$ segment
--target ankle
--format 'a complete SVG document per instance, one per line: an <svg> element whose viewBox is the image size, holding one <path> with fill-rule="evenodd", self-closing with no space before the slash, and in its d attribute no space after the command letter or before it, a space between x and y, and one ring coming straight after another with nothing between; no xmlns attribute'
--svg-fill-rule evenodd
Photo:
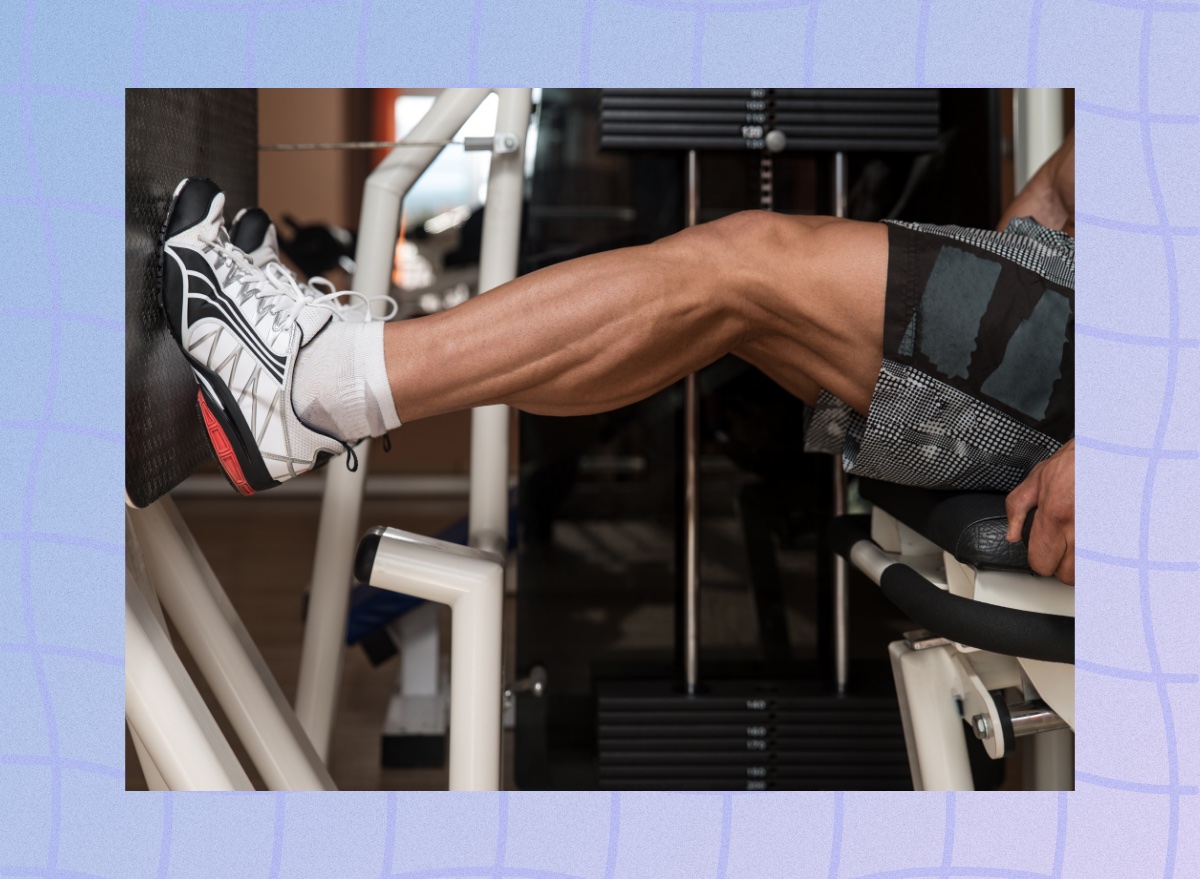
<svg viewBox="0 0 1200 879"><path fill-rule="evenodd" d="M388 386L383 357L383 322L357 323L332 322L299 352L292 387L292 403L298 417L312 428L346 442L382 435L399 424Z"/></svg>

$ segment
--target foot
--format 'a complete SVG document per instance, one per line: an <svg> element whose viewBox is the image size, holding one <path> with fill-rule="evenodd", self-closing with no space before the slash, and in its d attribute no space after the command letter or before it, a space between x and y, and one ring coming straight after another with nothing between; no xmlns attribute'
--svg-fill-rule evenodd
<svg viewBox="0 0 1200 879"><path fill-rule="evenodd" d="M294 273L280 261L278 237L275 226L262 208L243 208L236 216L229 232L232 243L246 254L252 263L279 282L298 284L305 294L317 301L327 302L336 309L337 316L349 323L369 322L374 319L389 320L398 312L398 305L392 297L386 294L371 296L354 291L338 291L331 282L320 276L311 277L307 284L299 282ZM372 305L375 301L382 303L373 312Z"/></svg>
<svg viewBox="0 0 1200 879"><path fill-rule="evenodd" d="M246 495L278 485L321 464L347 447L339 440L301 422L292 405L293 370L299 355L334 318L334 307L312 301L295 283L280 283L273 272L264 271L230 241L223 224L224 195L207 178L187 178L177 187L163 226L161 256L161 297L170 328L198 379L198 407L214 452L235 489Z"/></svg>

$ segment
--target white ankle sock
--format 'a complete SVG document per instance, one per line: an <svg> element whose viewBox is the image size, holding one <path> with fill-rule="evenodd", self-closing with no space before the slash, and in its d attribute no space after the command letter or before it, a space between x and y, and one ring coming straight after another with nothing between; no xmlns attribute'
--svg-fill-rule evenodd
<svg viewBox="0 0 1200 879"><path fill-rule="evenodd" d="M334 321L298 353L292 392L292 401L297 415L307 424L347 442L378 436L400 426L388 381L384 357L383 331L385 322L347 323Z"/></svg>

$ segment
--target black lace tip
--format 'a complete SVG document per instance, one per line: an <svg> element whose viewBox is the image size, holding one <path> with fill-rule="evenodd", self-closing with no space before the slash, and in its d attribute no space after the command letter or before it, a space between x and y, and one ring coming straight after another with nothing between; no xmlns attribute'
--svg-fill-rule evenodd
<svg viewBox="0 0 1200 879"><path fill-rule="evenodd" d="M392 447L390 437L390 433L385 433L382 437L382 447L385 453L390 451Z"/></svg>

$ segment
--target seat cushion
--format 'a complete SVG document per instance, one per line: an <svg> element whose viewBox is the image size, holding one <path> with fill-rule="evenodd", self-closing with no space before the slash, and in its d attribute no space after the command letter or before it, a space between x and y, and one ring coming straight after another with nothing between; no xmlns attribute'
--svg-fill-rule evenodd
<svg viewBox="0 0 1200 879"><path fill-rule="evenodd" d="M860 479L860 492L863 497L954 556L960 562L983 568L1019 571L1029 571L1026 547L1022 542L1010 543L1005 540L1007 525L1004 493L961 491L937 491L866 479Z"/></svg>

